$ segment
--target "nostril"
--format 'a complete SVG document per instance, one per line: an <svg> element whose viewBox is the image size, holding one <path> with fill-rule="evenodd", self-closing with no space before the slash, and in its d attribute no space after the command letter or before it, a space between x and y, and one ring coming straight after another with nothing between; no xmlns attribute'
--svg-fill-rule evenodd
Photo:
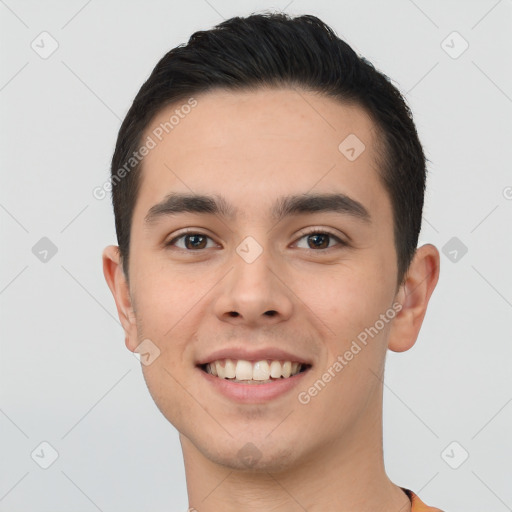
<svg viewBox="0 0 512 512"><path fill-rule="evenodd" d="M265 315L270 316L272 317L276 315L278 313L274 310L270 310L270 311L265 312Z"/></svg>
<svg viewBox="0 0 512 512"><path fill-rule="evenodd" d="M232 317L236 317L240 315L235 311L231 311L233 312L229 312L229 315Z"/></svg>

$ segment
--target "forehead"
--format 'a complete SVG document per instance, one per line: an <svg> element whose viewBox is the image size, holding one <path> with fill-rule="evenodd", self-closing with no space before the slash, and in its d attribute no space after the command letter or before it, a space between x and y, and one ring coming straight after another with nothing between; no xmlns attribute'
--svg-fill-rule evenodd
<svg viewBox="0 0 512 512"><path fill-rule="evenodd" d="M363 109L356 105L350 105L318 94L297 89L260 89L255 91L238 91L214 90L174 104L161 110L146 129L142 141L151 139L154 146L143 159L139 194L134 215L145 215L148 209L172 192L221 195L230 199L237 211L244 215L260 215L262 206L273 204L272 197L313 192L336 192L346 194L363 204L370 210L382 203L382 195L386 196L378 174L378 139L375 125Z"/></svg>

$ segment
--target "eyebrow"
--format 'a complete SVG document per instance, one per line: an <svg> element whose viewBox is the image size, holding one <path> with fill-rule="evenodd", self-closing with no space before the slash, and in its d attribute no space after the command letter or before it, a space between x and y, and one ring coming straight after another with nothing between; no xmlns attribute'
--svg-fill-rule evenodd
<svg viewBox="0 0 512 512"><path fill-rule="evenodd" d="M283 196L277 199L271 210L271 216L277 222L291 215L308 214L323 212L334 212L348 215L361 220L367 223L371 223L371 216L368 210L359 202L344 194L337 193L335 194L306 194ZM219 215L232 221L236 216L238 210L228 203L222 196L216 195L212 196L196 194L171 193L160 202L151 207L144 219L144 225L150 225L164 217L185 213Z"/></svg>

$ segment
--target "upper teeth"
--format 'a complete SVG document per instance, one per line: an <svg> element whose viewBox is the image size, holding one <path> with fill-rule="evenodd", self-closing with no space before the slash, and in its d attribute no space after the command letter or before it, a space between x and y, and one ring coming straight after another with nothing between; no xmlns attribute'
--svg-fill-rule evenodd
<svg viewBox="0 0 512 512"><path fill-rule="evenodd" d="M255 380L262 381L267 380L271 377L276 378L282 377L287 378L300 372L302 364L298 362L270 360L261 360L254 363L246 360L236 360L226 359L224 360L217 360L207 364L206 371L221 378L243 380Z"/></svg>

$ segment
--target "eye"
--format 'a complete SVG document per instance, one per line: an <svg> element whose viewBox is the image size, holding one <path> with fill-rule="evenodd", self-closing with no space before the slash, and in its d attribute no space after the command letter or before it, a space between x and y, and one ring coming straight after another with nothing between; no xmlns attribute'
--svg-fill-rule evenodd
<svg viewBox="0 0 512 512"><path fill-rule="evenodd" d="M171 246L175 246L181 249L186 250L198 250L213 247L216 245L210 237L202 233L196 232L186 232L174 238L165 244L166 247ZM208 240L212 241L213 245L208 246ZM179 243L183 240L183 244Z"/></svg>
<svg viewBox="0 0 512 512"><path fill-rule="evenodd" d="M328 231L316 228L302 233L296 245L300 248L311 249L328 249L336 245L343 246L349 245L335 234ZM166 247L174 246L185 251L198 251L204 249L215 247L216 243L206 234L198 232L188 231L175 237L165 244ZM300 241L306 238L306 246L300 247ZM338 244L331 244L332 240Z"/></svg>
<svg viewBox="0 0 512 512"><path fill-rule="evenodd" d="M306 239L307 246L300 248L313 249L326 249L331 248L330 242L333 240L337 241L339 246L344 246L349 245L336 235L328 231L318 229L314 229L307 232L303 233L299 240ZM297 241L297 245L299 246Z"/></svg>

